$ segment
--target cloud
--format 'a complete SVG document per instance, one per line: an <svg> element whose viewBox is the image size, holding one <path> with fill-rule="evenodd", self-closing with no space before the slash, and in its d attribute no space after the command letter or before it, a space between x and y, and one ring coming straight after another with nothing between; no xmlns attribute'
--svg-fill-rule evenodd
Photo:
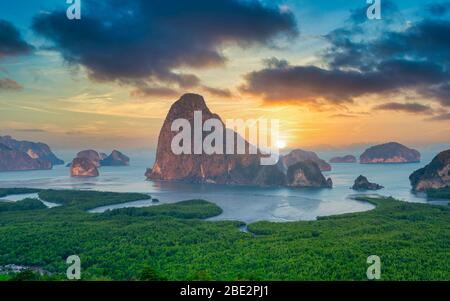
<svg viewBox="0 0 450 301"><path fill-rule="evenodd" d="M400 18L401 14L399 9L395 2L388 0L383 0L379 3L381 3L381 8L383 20L384 23L390 23L395 21L393 20ZM348 20L351 24L358 25L368 22L373 21L367 18L367 4L356 9L352 10L350 16Z"/></svg>
<svg viewBox="0 0 450 301"><path fill-rule="evenodd" d="M450 112L446 112L448 113L442 113L434 116L428 119L428 120L435 121L450 121Z"/></svg>
<svg viewBox="0 0 450 301"><path fill-rule="evenodd" d="M365 95L393 92L408 88L427 87L431 84L436 84L448 79L448 74L437 65L405 60L393 60L380 63L375 70L365 72L350 70L333 69L329 70L313 66L292 66L288 64L272 64L262 70L251 72L245 76L246 83L239 88L243 92L263 96L266 101L288 101L299 104L306 103L319 103L323 101L336 104L353 102L354 98Z"/></svg>
<svg viewBox="0 0 450 301"><path fill-rule="evenodd" d="M330 46L318 56L325 63L321 67L314 65L291 65L286 61L273 58L265 61L262 69L244 75L245 83L239 88L244 92L261 96L268 101L286 101L294 104L317 103L329 103L333 104L352 103L358 97L370 95L382 97L414 92L420 100L426 98L447 107L450 103L450 20L426 17L408 25L388 23L378 28L374 22L364 22L351 17L350 24L330 32L324 37ZM396 11L394 6L390 10L394 15ZM376 31L371 27L377 27Z"/></svg>
<svg viewBox="0 0 450 301"><path fill-rule="evenodd" d="M221 51L222 47L232 44L243 46L255 44L268 44L280 35L297 35L297 25L292 12L281 11L277 6L269 6L256 0L243 1L237 0L155 0L151 1L143 0L124 1L120 0L111 1L84 1L82 20L69 21L63 12L57 11L36 16L33 22L33 30L49 40L68 63L85 66L91 78L98 80L124 82L128 84L144 80L152 84L168 84L183 88L199 85L199 79L191 74L185 74L178 71L184 67L201 68L222 65L228 60Z"/></svg>
<svg viewBox="0 0 450 301"><path fill-rule="evenodd" d="M30 53L33 49L33 46L32 46L22 39L20 33L17 29L13 24L9 22L4 20L0 20L0 59L9 56L14 56L26 54Z"/></svg>
<svg viewBox="0 0 450 301"><path fill-rule="evenodd" d="M226 98L230 98L233 96L232 92L228 89L214 88L216 87L203 86L203 90L214 96Z"/></svg>
<svg viewBox="0 0 450 301"><path fill-rule="evenodd" d="M425 19L415 24L403 31L394 31L385 33L382 38L369 45L369 49L374 51L375 57L379 56L384 57L410 57L415 60L419 60L432 62L433 61L442 63L448 67L450 63L450 20L430 19Z"/></svg>
<svg viewBox="0 0 450 301"><path fill-rule="evenodd" d="M137 89L131 92L131 95L135 97L147 97L151 96L158 97L166 97L170 96L171 97L175 97L180 94L180 92L174 89L166 87L158 87L142 86Z"/></svg>
<svg viewBox="0 0 450 301"><path fill-rule="evenodd" d="M444 64L441 67L448 67L450 63L450 20L425 19L409 26L406 30L394 31L385 31L377 37L368 41L363 40L351 39L355 36L359 36L365 33L362 27L358 27L351 29L342 28L334 31L325 36L330 45L323 57L330 68L352 68L363 71L376 69L379 64L386 60L399 59L406 59L411 61L415 61Z"/></svg>
<svg viewBox="0 0 450 301"><path fill-rule="evenodd" d="M438 85L433 85L424 89L421 91L423 95L434 99L441 103L441 105L446 106L450 106L450 82L445 82L447 83L436 84Z"/></svg>
<svg viewBox="0 0 450 301"><path fill-rule="evenodd" d="M0 91L4 90L15 91L19 91L23 89L23 87L17 82L16 81L9 78L0 78Z"/></svg>
<svg viewBox="0 0 450 301"><path fill-rule="evenodd" d="M405 103L389 102L391 103L387 103L380 105L377 106L373 109L380 110L393 111L397 111L411 113L420 113L431 112L431 107L418 103Z"/></svg>
<svg viewBox="0 0 450 301"><path fill-rule="evenodd" d="M428 12L434 16L440 17L444 16L448 13L450 12L450 2L442 2L440 3L433 3L429 4L427 8Z"/></svg>
<svg viewBox="0 0 450 301"><path fill-rule="evenodd" d="M341 114L336 114L329 116L332 118L341 118L341 119L356 118L360 116L349 114L345 114L339 113Z"/></svg>
<svg viewBox="0 0 450 301"><path fill-rule="evenodd" d="M0 20L0 60L4 58L9 57L23 55L33 52L34 47L26 42L21 36L20 32L18 30L13 24L9 22L4 20ZM24 88L16 81L10 78L0 78L0 92L4 90L13 91L19 91ZM4 68L1 69L6 72Z"/></svg>

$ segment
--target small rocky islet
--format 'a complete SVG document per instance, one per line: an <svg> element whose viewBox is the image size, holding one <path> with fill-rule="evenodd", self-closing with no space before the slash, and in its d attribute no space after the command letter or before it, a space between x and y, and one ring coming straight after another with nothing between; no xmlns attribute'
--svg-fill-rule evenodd
<svg viewBox="0 0 450 301"><path fill-rule="evenodd" d="M353 190L359 191L378 190L383 189L384 187L378 184L369 182L369 180L364 176L360 175L355 181L353 186L352 187Z"/></svg>
<svg viewBox="0 0 450 301"><path fill-rule="evenodd" d="M100 165L103 166L128 166L130 162L130 158L121 152L117 150L113 150L109 156L104 155L106 154L101 155Z"/></svg>
<svg viewBox="0 0 450 301"><path fill-rule="evenodd" d="M330 163L336 163L334 164L343 163L357 163L357 159L355 156L351 155L346 155L344 156L340 156L334 157L329 160Z"/></svg>
<svg viewBox="0 0 450 301"><path fill-rule="evenodd" d="M97 177L99 176L99 172L97 166L94 161L90 160L87 158L75 158L72 162L70 170L71 177Z"/></svg>
<svg viewBox="0 0 450 301"><path fill-rule="evenodd" d="M72 177L95 177L99 176L99 168L103 166L128 166L130 161L129 157L125 155L119 151L113 150L109 156L103 153L98 152L94 150L85 150L79 152L72 162L68 165Z"/></svg>
<svg viewBox="0 0 450 301"><path fill-rule="evenodd" d="M90 149L91 150L85 150L78 152L75 159L85 159L91 161L96 167L100 167L101 156L100 153L94 150Z"/></svg>

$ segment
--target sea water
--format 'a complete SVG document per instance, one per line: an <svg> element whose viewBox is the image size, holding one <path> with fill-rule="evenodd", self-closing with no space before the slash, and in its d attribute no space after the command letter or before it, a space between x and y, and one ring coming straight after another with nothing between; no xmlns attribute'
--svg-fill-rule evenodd
<svg viewBox="0 0 450 301"><path fill-rule="evenodd" d="M73 189L124 192L134 192L147 193L159 200L159 204L172 203L192 199L204 199L215 203L223 209L223 213L212 220L237 220L249 223L262 220L281 222L301 220L313 220L320 216L324 216L372 210L374 205L354 200L358 193L350 189L355 179L360 175L366 176L371 181L386 187L370 194L389 196L408 202L431 203L442 203L438 200L428 200L423 196L412 194L408 176L414 171L424 166L426 163L364 165L360 164L332 164L332 171L323 173L327 177L331 177L334 184L332 189L307 189L245 187L218 185L201 185L174 183L164 183L147 181L144 175L146 168L151 167L154 160L154 152L143 153L127 153L131 158L130 166L122 167L100 167L100 177L94 178L70 178L70 168L63 166L56 166L51 170L0 173L0 187L22 187L52 189ZM98 213L106 210L133 206L138 207L154 205L151 201L141 201L128 204L122 204L103 207L93 211ZM423 152L423 162L430 162L437 152ZM328 159L336 153L329 152L320 154L324 159Z"/></svg>

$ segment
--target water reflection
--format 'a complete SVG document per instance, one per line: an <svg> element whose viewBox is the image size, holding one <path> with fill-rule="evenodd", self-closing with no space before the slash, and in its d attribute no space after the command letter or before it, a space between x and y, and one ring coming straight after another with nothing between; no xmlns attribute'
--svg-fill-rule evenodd
<svg viewBox="0 0 450 301"><path fill-rule="evenodd" d="M356 194L350 189L355 178L361 174L367 176L370 180L386 187L376 193L380 196L390 196L410 202L427 202L425 197L412 194L408 178L413 171L424 165L420 163L391 165L334 164L332 172L325 173L325 177L331 177L334 183L333 189L303 189L247 187L216 185L192 185L179 183L157 182L146 181L144 176L145 168L150 165L148 161L133 160L131 166L125 167L101 167L99 178L79 179L69 177L69 169L63 166L58 166L51 170L44 171L14 172L0 173L0 187L23 187L38 188L94 190L120 192L133 192L148 193L154 198L159 199L161 203L172 203L190 199L204 199L215 203L223 209L223 214L211 220L238 220L246 222L265 220L280 222L300 220L312 220L320 216L366 211L372 209L372 205L356 201L351 198ZM154 205L150 200L133 203L115 205L109 209L137 206L147 206Z"/></svg>

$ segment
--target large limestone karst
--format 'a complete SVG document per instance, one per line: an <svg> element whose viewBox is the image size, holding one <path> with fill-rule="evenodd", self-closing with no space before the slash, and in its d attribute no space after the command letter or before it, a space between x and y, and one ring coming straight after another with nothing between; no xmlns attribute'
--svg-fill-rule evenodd
<svg viewBox="0 0 450 301"><path fill-rule="evenodd" d="M188 120L192 130L191 136L194 136L194 111L202 111L202 123L209 119L218 119L225 130L225 125L217 114L211 112L202 96L195 94L185 94L171 106L159 134L156 157L153 167L147 170L146 175L149 180L162 181L175 181L191 183L205 183L262 186L287 186L287 173L277 165L269 166L260 165L262 156L259 151L255 154L248 154L249 144L245 140L246 154L227 154L225 144L221 153L207 154L194 154L194 145L191 145L191 154L174 154L172 150L172 141L179 132L170 130L174 120L183 119ZM231 130L227 129L224 134L224 142L227 135ZM210 133L202 133L203 139ZM321 176L323 177L317 164L316 166ZM236 133L231 132L236 139ZM293 182L291 186L296 186ZM237 143L235 139L235 148Z"/></svg>

